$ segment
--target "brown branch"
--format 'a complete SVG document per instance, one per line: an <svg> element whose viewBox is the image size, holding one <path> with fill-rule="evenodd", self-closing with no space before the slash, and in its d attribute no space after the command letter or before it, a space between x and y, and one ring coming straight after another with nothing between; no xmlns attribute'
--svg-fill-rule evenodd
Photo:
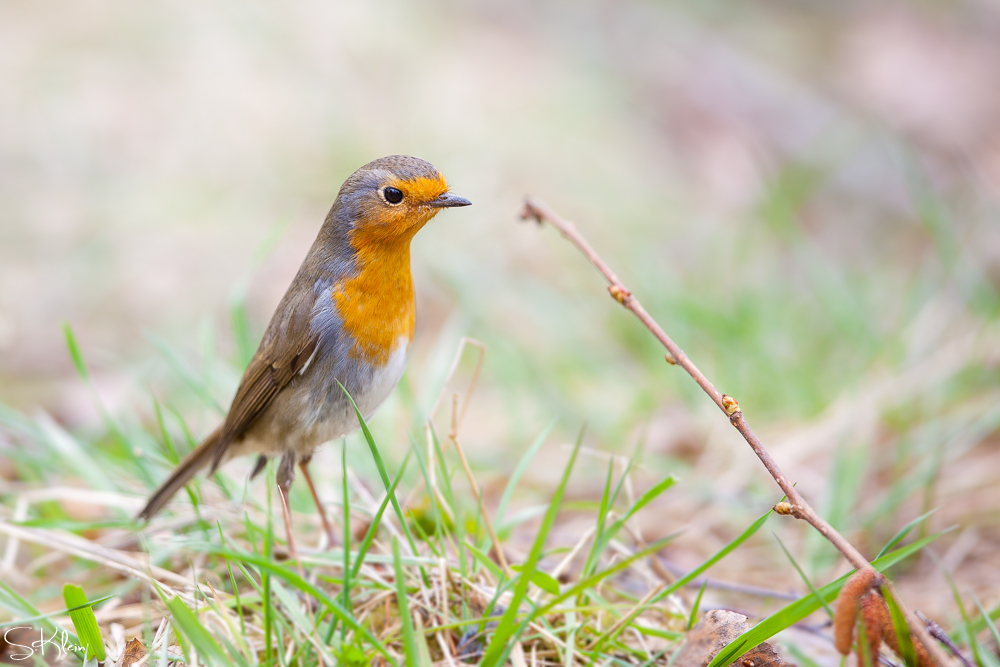
<svg viewBox="0 0 1000 667"><path fill-rule="evenodd" d="M744 438L788 499L778 511L806 521L818 531L859 571L874 570L866 558L807 503L785 476L747 423L736 400L719 392L716 388L649 314L604 261L577 230L574 225L557 214L538 198L527 197L521 215L522 219L533 219L540 224L548 222L581 251L584 255L603 275L608 283L608 291L614 299L637 317L668 351L667 362L682 367L727 416L731 423ZM924 625L916 621L913 614L900 605L910 622L911 630L931 651L936 661L943 666L949 665L948 659L929 635Z"/></svg>

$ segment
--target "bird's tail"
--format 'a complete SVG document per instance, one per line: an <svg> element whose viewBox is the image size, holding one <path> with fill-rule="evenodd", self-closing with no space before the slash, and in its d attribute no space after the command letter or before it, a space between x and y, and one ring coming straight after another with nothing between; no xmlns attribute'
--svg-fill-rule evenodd
<svg viewBox="0 0 1000 667"><path fill-rule="evenodd" d="M221 435L221 426L214 431L199 445L186 456L169 477L150 497L146 505L137 516L138 519L146 521L160 511L163 507L198 471L212 463Z"/></svg>

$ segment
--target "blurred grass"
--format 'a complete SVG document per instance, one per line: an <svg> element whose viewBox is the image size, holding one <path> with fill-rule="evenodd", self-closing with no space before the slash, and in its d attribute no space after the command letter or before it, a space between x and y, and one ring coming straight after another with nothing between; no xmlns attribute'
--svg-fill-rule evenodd
<svg viewBox="0 0 1000 667"><path fill-rule="evenodd" d="M460 542L459 574L488 570L490 542L479 517L453 511L472 505L464 480L444 473L447 446L422 429L460 338L471 335L488 345L482 379L463 429L463 443L505 547L523 563L579 426L588 423L579 462L541 567L549 571L584 531L604 525L602 505L615 497L623 511L672 474L679 480L632 519L631 528L648 544L686 529L660 556L687 573L724 547L773 503L775 490L758 465L687 378L665 363L656 342L609 298L591 268L552 232L515 221L520 198L530 191L575 221L653 315L722 390L735 396L782 466L826 516L871 556L913 519L939 507L919 528L921 538L957 525L933 547L965 600L980 599L989 614L1000 606L998 460L1000 227L997 223L997 24L993 8L976 6L669 3L510 3L501 9L474 2L410 4L387 0L374 3L297 3L289 9L222 3L84 8L0 7L0 99L7 117L0 134L0 465L4 522L98 543L126 544L135 499L216 424L267 321L342 181L355 167L383 153L409 152L431 159L474 207L438 217L413 243L420 330L407 376L364 436L346 442L347 479L331 446L317 457L320 492L361 523L360 554L379 550L379 488L398 488L401 505L388 514L404 538L401 564L425 581L430 564L407 563L416 542L438 557ZM219 520L226 540L261 556L270 548L269 502L241 482L249 463L236 463L175 500L179 545L150 544L156 564L191 572L183 538L215 541ZM2 571L30 607L53 603L66 580L137 605L142 586L76 556L57 559L55 547L20 542ZM716 577L784 590L797 584L773 539L749 535L736 558L715 565ZM895 575L909 601L953 628L968 627L941 573L924 557L900 562ZM774 527L812 582L831 582L844 568L826 543L796 525ZM210 564L220 591L243 587L242 606L268 604L289 582L250 566L229 570ZM276 656L306 635L301 622L269 610L266 636ZM699 606L738 604L769 615L774 601L732 597L710 586ZM559 626L583 643L586 611L574 610ZM304 521L312 512L308 492L296 484L289 500ZM349 586L364 598L372 585L354 559ZM636 604L650 582L627 581L617 593ZM219 516L225 501L246 499L248 516ZM237 624L247 619L197 606L193 592L182 604ZM965 609L988 656L990 627ZM666 626L689 620L691 599L682 598ZM570 573L595 567L596 540ZM133 615L125 623L153 638L159 629ZM454 385L466 387L474 365L466 359ZM348 663L358 647L343 643L333 653ZM254 652L219 622L248 661ZM823 665L831 658L812 646L807 653ZM456 624L478 617L467 604ZM441 495L423 495L435 478Z"/></svg>

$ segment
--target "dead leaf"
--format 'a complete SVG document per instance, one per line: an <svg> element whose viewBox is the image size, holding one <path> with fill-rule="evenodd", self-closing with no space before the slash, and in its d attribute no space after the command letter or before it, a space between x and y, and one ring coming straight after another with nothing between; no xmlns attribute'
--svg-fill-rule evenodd
<svg viewBox="0 0 1000 667"><path fill-rule="evenodd" d="M142 642L136 638L132 638L125 646L121 663L121 667L129 667L143 658L146 654L146 649Z"/></svg>
<svg viewBox="0 0 1000 667"><path fill-rule="evenodd" d="M735 664L741 667L796 667L784 661L769 644L763 643L749 651L738 659Z"/></svg>
<svg viewBox="0 0 1000 667"><path fill-rule="evenodd" d="M726 646L749 629L746 616L727 610L710 610L704 616L687 634L685 641L674 663L674 667L706 667L717 654ZM741 667L791 667L780 658L770 645L765 643L751 650L738 659L735 664Z"/></svg>

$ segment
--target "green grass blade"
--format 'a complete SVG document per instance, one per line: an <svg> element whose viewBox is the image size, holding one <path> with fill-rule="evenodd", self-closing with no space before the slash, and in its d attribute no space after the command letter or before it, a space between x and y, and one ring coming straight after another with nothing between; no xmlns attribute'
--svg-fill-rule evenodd
<svg viewBox="0 0 1000 667"><path fill-rule="evenodd" d="M940 508L935 508L917 517L908 523L895 534L876 556L876 559L882 557L906 537L916 526L935 513Z"/></svg>
<svg viewBox="0 0 1000 667"><path fill-rule="evenodd" d="M260 569L261 578L263 617L263 629L265 637L265 650L264 657L267 662L272 660L274 620L274 608L271 590L271 575L270 570ZM276 484L274 463L269 461L267 465L266 473L267 477L266 483L267 495L265 534L263 540L264 557L270 563L272 556L274 535L272 506L273 508L272 490Z"/></svg>
<svg viewBox="0 0 1000 667"><path fill-rule="evenodd" d="M661 591L650 600L650 604L654 604L686 585L749 539L764 524L771 514L772 510L769 510L742 533L733 540L696 568ZM628 627L641 610L635 610L627 617L625 622L619 625L619 629L596 642L593 647L595 651L600 650L607 642L614 641L617 636Z"/></svg>
<svg viewBox="0 0 1000 667"><path fill-rule="evenodd" d="M814 596L810 594L776 612L736 639L724 648L707 667L726 667L746 652L819 609L820 605ZM932 535L889 553L871 563L881 573L895 564L916 553L942 535L947 531ZM819 589L820 596L829 603L834 599L842 586L853 572L852 572Z"/></svg>
<svg viewBox="0 0 1000 667"><path fill-rule="evenodd" d="M230 319L231 327L236 346L237 364L243 369L248 366L256 350L257 344L252 333L245 298L245 290L240 290L232 300L230 308Z"/></svg>
<svg viewBox="0 0 1000 667"><path fill-rule="evenodd" d="M376 443L363 416L346 388L338 382L341 388L350 401L354 409L365 439L371 452L384 486L393 506L394 511L405 534L412 554L417 554L418 550L394 492L390 491L391 485L389 477Z"/></svg>
<svg viewBox="0 0 1000 667"><path fill-rule="evenodd" d="M997 647L1000 647L1000 631L986 610L977 596L973 593L971 593L975 604L981 615L984 623L989 630ZM970 633L972 630L971 625L970 627Z"/></svg>
<svg viewBox="0 0 1000 667"><path fill-rule="evenodd" d="M833 611L827 602L819 593L808 577L777 534L774 534L781 548L809 590L816 599L823 606L830 618L834 616Z"/></svg>
<svg viewBox="0 0 1000 667"><path fill-rule="evenodd" d="M893 596L883 587L884 598L888 605L890 612L893 627L898 640L900 656L908 667L917 667L917 660L912 638L910 634L909 627L902 612Z"/></svg>
<svg viewBox="0 0 1000 667"><path fill-rule="evenodd" d="M445 512L437 493L433 491L434 485L432 481L429 469L418 444L411 432L410 436L411 446L410 450L417 462L419 470L427 491L427 498L434 520L433 540L429 541L428 545L435 556L442 557L446 550L446 540L445 531L451 531L454 527L454 522L450 520L450 516L454 515L454 508L449 508L451 515ZM415 520L414 524L419 524L419 520ZM411 516L415 516L412 509Z"/></svg>
<svg viewBox="0 0 1000 667"><path fill-rule="evenodd" d="M348 479L346 460L346 441L343 441L341 450L342 458L342 509L343 535L343 558L342 605L344 609L353 613L350 602L351 598L352 582L350 551L350 509ZM328 627L325 637L325 643L329 644L338 624L336 619L333 619ZM379 512L377 520L373 521L365 535L367 539L373 525L377 526L381 518L381 514L387 505L388 495ZM346 627L341 625L341 642L346 640ZM359 557L359 564L363 559L363 553ZM396 481L401 478L399 474Z"/></svg>
<svg viewBox="0 0 1000 667"><path fill-rule="evenodd" d="M991 610L987 610L987 615L981 619L974 620L972 624L972 630L977 634L986 628L986 623L990 621L996 622L1000 617L1000 603ZM954 638L954 633L951 633Z"/></svg>
<svg viewBox="0 0 1000 667"><path fill-rule="evenodd" d="M255 567L282 579L290 585L306 594L313 597L327 607L328 611L366 640L382 654L390 664L398 665L382 643L363 626L356 621L351 613L341 607L339 601L333 598L322 589L303 579L298 573L285 568L266 557L259 556L251 553L221 548L215 544L190 545L191 547L217 556L230 558Z"/></svg>
<svg viewBox="0 0 1000 667"><path fill-rule="evenodd" d="M609 509L613 504L611 497L611 486L613 478L614 462L612 458L608 463L608 468L605 483L597 513L596 527L587 558L581 570L581 576L586 577L592 574L596 569L600 553L604 550L600 540L605 531L607 516Z"/></svg>
<svg viewBox="0 0 1000 667"><path fill-rule="evenodd" d="M417 664L423 667L432 667L433 663L426 635L419 615L413 618L416 626L415 631L415 639L417 648L418 660Z"/></svg>
<svg viewBox="0 0 1000 667"><path fill-rule="evenodd" d="M706 579L700 588L692 607L687 626L688 631L692 629L696 622L701 600L708 584L708 580Z"/></svg>
<svg viewBox="0 0 1000 667"><path fill-rule="evenodd" d="M59 463L64 469L72 471L87 482L91 488L107 491L118 492L118 488L109 475L107 466L97 461L93 457L95 450L81 445L77 439L47 415L42 415L37 421L45 442L48 446L53 456L53 461Z"/></svg>
<svg viewBox="0 0 1000 667"><path fill-rule="evenodd" d="M90 378L88 369L74 334L68 322L63 325L64 334L68 350L75 368L80 377L89 383Z"/></svg>
<svg viewBox="0 0 1000 667"><path fill-rule="evenodd" d="M972 650L974 662L981 667L984 665L976 635L972 628L972 622L967 612L966 607L956 584L953 578L944 565L935 554L932 558L943 575L951 591L956 605L959 610L961 615L966 636L966 640Z"/></svg>
<svg viewBox="0 0 1000 667"><path fill-rule="evenodd" d="M829 491L820 512L832 527L843 532L845 525L850 519L857 504L860 486L866 475L866 468L869 458L866 449L862 447L851 447L845 442L834 449L833 469L828 484ZM818 531L811 531L807 534L805 562L809 564L810 570L814 574L821 571L834 562L838 555L836 551L829 549L825 539Z"/></svg>
<svg viewBox="0 0 1000 667"><path fill-rule="evenodd" d="M212 408L218 413L222 415L226 414L226 410L214 397L209 387L177 352L164 340L155 334L147 332L146 337L158 350L165 358L171 368L206 405Z"/></svg>
<svg viewBox="0 0 1000 667"><path fill-rule="evenodd" d="M568 481L581 446L584 431L581 429L562 477L536 536L527 560L523 566L523 572L516 585L511 602L495 631L481 663L481 667L496 667L507 652L507 642L514 635L518 609L526 596L531 576L537 567L545 542L558 514Z"/></svg>
<svg viewBox="0 0 1000 667"><path fill-rule="evenodd" d="M168 461L174 465L178 464L180 460L174 441L168 430L164 417L162 408L159 400L153 394L152 398L154 409L154 413L160 434L169 456Z"/></svg>
<svg viewBox="0 0 1000 667"><path fill-rule="evenodd" d="M522 456L507 482L496 512L494 522L497 527L501 525L514 490L523 475L527 470L532 460L546 440L557 422L554 418L532 443Z"/></svg>
<svg viewBox="0 0 1000 667"><path fill-rule="evenodd" d="M114 595L108 595L75 607L69 608L64 608L60 610L25 618L19 618L8 622L0 623L0 628L4 628L16 625L22 623L33 623L56 616L60 616L85 607L91 607L118 596ZM5 604L0 606L6 606Z"/></svg>
<svg viewBox="0 0 1000 667"><path fill-rule="evenodd" d="M506 575L503 571L487 554L470 543L466 542L463 546L469 550L473 555L474 559L480 563L500 583L507 579Z"/></svg>
<svg viewBox="0 0 1000 667"><path fill-rule="evenodd" d="M561 594L538 609L535 616L540 616L546 614L557 605L589 588L593 588L598 583L604 579L623 570L636 561L660 550L676 538L679 533L675 533L652 543L628 557L618 561L612 566L581 580L561 593Z"/></svg>
<svg viewBox="0 0 1000 667"><path fill-rule="evenodd" d="M977 632L973 627L973 623L969 616L957 586L952 576L936 554L932 552L927 552L940 571L949 587L956 605L959 610L963 622L960 628L965 634L964 640L970 647L973 653L974 662L981 667L984 665L983 657L976 636ZM952 632L959 632L959 627Z"/></svg>
<svg viewBox="0 0 1000 667"><path fill-rule="evenodd" d="M63 596L67 607L73 610L68 612L79 639L79 645L86 647L86 659L95 658L102 662L106 657L104 644L96 618L83 590L80 586L65 584L63 591Z"/></svg>
<svg viewBox="0 0 1000 667"><path fill-rule="evenodd" d="M432 424L430 425L430 435L432 444L434 448L434 462L437 466L438 474L438 487L444 497L445 502L451 509L458 506L452 483L452 472L448 470L447 463L438 438ZM458 522L457 528L463 522Z"/></svg>
<svg viewBox="0 0 1000 667"><path fill-rule="evenodd" d="M560 589L558 581L543 571L537 569L530 575L530 581L544 591L552 595L559 595ZM519 565L512 565L511 569L516 572L523 572L523 567Z"/></svg>
<svg viewBox="0 0 1000 667"><path fill-rule="evenodd" d="M206 596L204 599L210 609L215 612L218 618L225 627L226 631L235 638L240 647L238 648L231 643L225 633L219 633L215 636L222 643L223 647L228 654L236 657L236 661L243 665L247 665L247 658L255 653L246 639L245 634L242 634L232 623L227 612L217 600Z"/></svg>
<svg viewBox="0 0 1000 667"><path fill-rule="evenodd" d="M351 595L352 581L351 576L350 545L351 536L350 523L350 506L348 482L348 472L346 462L346 439L342 444L342 502L343 524L343 555L344 559L343 572L343 608L353 614L351 603ZM346 627L342 626L341 642L346 641ZM402 475L398 474L393 484L397 484ZM363 560L363 554L359 554L359 558ZM331 623L331 630L335 624ZM329 643L329 634L326 641Z"/></svg>
<svg viewBox="0 0 1000 667"><path fill-rule="evenodd" d="M217 665L234 665L233 661L225 651L205 628L196 615L184 602L180 597L175 597L165 602L173 620L174 627L186 637L201 659L209 661ZM241 659L240 664L245 664Z"/></svg>
<svg viewBox="0 0 1000 667"><path fill-rule="evenodd" d="M605 530L595 536L594 543L591 553L598 557L616 535L635 514L676 483L676 478L669 476L648 490L620 517Z"/></svg>
<svg viewBox="0 0 1000 667"><path fill-rule="evenodd" d="M408 600L404 571L402 566L398 540L394 535L392 542L393 561L396 583L396 592L398 611L401 619L406 665L410 666L419 665L423 666L414 636L413 621L409 611Z"/></svg>
<svg viewBox="0 0 1000 667"><path fill-rule="evenodd" d="M359 547L350 576L351 579L357 579L362 565L368 552L380 525L382 517L391 499L395 498L395 490L399 482L402 478L408 461L408 455L404 459L399 472L391 484L378 510L374 516Z"/></svg>
<svg viewBox="0 0 1000 667"><path fill-rule="evenodd" d="M283 615L290 622L293 627L298 629L303 634L312 634L315 630L315 624L302 612L300 603L293 592L292 592L279 581L275 579L271 581L271 586L279 603L280 603Z"/></svg>
<svg viewBox="0 0 1000 667"><path fill-rule="evenodd" d="M229 559L224 559L225 561L231 584L233 588L235 600L235 605L239 616L241 633L245 636L246 632L245 620L242 606L240 598L240 592L235 579ZM225 538L222 527L221 522L217 520L217 526L220 538L220 542L225 548Z"/></svg>

